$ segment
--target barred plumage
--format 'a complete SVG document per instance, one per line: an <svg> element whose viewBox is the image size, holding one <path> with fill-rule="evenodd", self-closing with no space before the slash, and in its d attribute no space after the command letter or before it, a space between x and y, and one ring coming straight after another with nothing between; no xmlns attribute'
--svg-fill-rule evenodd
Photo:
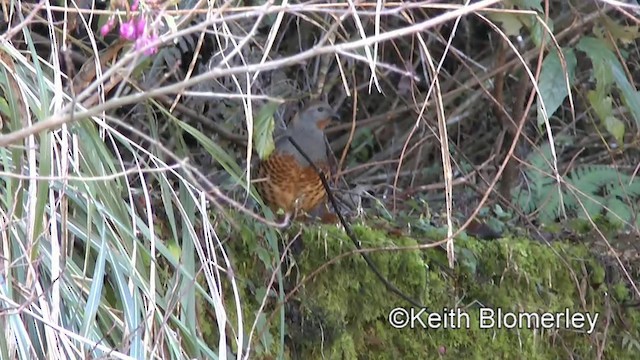
<svg viewBox="0 0 640 360"><path fill-rule="evenodd" d="M261 163L258 170L258 175L261 181L257 183L257 188L264 201L274 212L281 208L286 212L297 213L301 210L305 212L309 212L325 201L326 193L323 184L313 167L301 167L292 155L275 153ZM328 175L329 167L326 163L315 165Z"/></svg>
<svg viewBox="0 0 640 360"><path fill-rule="evenodd" d="M263 200L274 212L281 208L288 213L298 214L302 211L310 212L323 203L327 195L319 175L287 138L288 136L295 141L314 165L328 177L330 173L327 152L323 130L330 121L335 118L335 114L328 104L321 102L316 102L309 106L293 119L285 133L285 137L276 143L276 147L271 155L259 164L257 174L260 179L256 186Z"/></svg>

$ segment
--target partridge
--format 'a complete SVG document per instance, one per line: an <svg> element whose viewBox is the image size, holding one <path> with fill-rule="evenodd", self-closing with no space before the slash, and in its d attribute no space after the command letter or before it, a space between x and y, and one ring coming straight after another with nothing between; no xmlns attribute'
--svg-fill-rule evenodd
<svg viewBox="0 0 640 360"><path fill-rule="evenodd" d="M258 177L262 180L257 183L257 189L265 203L274 211L281 209L288 213L298 215L302 212L308 213L315 209L325 201L327 193L317 172L291 142L288 137L292 138L316 167L328 176L330 170L328 154L329 149L326 144L324 130L329 123L337 119L337 115L326 102L313 102L296 115L282 135L276 141L274 150L267 158L260 162L258 169Z"/></svg>

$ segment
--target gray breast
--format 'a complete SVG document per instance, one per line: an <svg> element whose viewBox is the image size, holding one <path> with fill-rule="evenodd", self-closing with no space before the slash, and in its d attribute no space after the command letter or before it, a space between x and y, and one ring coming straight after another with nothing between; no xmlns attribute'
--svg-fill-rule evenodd
<svg viewBox="0 0 640 360"><path fill-rule="evenodd" d="M324 135L321 131L291 131L287 130L280 139L277 140L276 145L276 150L282 153L293 155L299 163L305 166L309 165L304 157L294 146L288 139L287 135L291 136L298 145L314 163L327 161L327 150Z"/></svg>

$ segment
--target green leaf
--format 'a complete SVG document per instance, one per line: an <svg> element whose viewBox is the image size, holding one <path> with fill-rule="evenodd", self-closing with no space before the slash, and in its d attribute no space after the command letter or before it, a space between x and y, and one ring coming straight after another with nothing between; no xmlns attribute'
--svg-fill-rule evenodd
<svg viewBox="0 0 640 360"><path fill-rule="evenodd" d="M236 180L241 178L242 168L241 170L234 158L219 145L213 142L210 137L205 135L197 129L182 121L177 121L176 119L175 123L192 136L203 146L205 150L209 152L216 161L221 164L226 171Z"/></svg>
<svg viewBox="0 0 640 360"><path fill-rule="evenodd" d="M594 111L600 120L604 121L607 117L612 116L613 112L612 105L612 100L610 96L604 97L596 91L588 91L587 96L588 100Z"/></svg>
<svg viewBox="0 0 640 360"><path fill-rule="evenodd" d="M561 60L556 51L550 52L543 62L538 85L540 90L540 94L538 98L538 116L537 120L540 127L544 122L543 110L541 104L541 100L543 101L547 112L547 117L552 116L561 105L569 94L569 88L573 82L577 60L572 49L564 49L563 53L566 64L566 68L564 68ZM568 78L569 84L566 83Z"/></svg>
<svg viewBox="0 0 640 360"><path fill-rule="evenodd" d="M95 317L99 309L104 287L103 286L105 274L106 261L106 257L109 250L107 242L104 237L100 241L100 246L98 250L98 256L96 260L91 281L90 291L87 295L87 302L86 302L82 318L82 325L80 329L80 334L85 337L90 335L92 325L95 321Z"/></svg>
<svg viewBox="0 0 640 360"><path fill-rule="evenodd" d="M5 98L0 97L0 114L2 114L6 116L8 116L11 114L9 105L8 104Z"/></svg>
<svg viewBox="0 0 640 360"><path fill-rule="evenodd" d="M604 120L604 124L607 131L609 133L613 136L619 144L622 144L625 132L625 126L623 122L618 119L614 116L609 116Z"/></svg>
<svg viewBox="0 0 640 360"><path fill-rule="evenodd" d="M268 331L263 331L260 340L260 344L265 350L273 348L275 340L272 334ZM257 328L262 329L267 328L267 323L265 313L261 312L256 318L256 322Z"/></svg>
<svg viewBox="0 0 640 360"><path fill-rule="evenodd" d="M544 27L540 19L535 19L530 29L531 33L531 37L533 41L536 46L540 47L549 43L553 34L554 28L553 23L550 18Z"/></svg>
<svg viewBox="0 0 640 360"><path fill-rule="evenodd" d="M609 33L610 31L612 38L618 41L624 45L629 45L633 43L638 39L639 35L639 26L628 26L622 25L608 16L604 16L604 26ZM601 38L606 38L603 33ZM595 33L597 29L594 29L594 33Z"/></svg>
<svg viewBox="0 0 640 360"><path fill-rule="evenodd" d="M512 6L510 7L516 6L520 9L522 10L526 10L531 9L536 10L543 13L543 9L541 5L541 0L508 0L504 2L507 4Z"/></svg>
<svg viewBox="0 0 640 360"><path fill-rule="evenodd" d="M269 102L261 108L254 120L253 126L254 132L253 136L254 146L260 159L264 159L269 156L275 147L273 139L274 123L274 114L280 104L273 102Z"/></svg>
<svg viewBox="0 0 640 360"><path fill-rule="evenodd" d="M261 287L257 287L255 290L254 298L257 303L259 303L263 301L266 296L267 298L269 290L265 287L263 286L259 286Z"/></svg>
<svg viewBox="0 0 640 360"><path fill-rule="evenodd" d="M630 211L632 210L628 204L614 197L608 200L606 205L609 211L606 214L606 218L611 222L615 224L622 225L626 222L632 221L634 214Z"/></svg>
<svg viewBox="0 0 640 360"><path fill-rule="evenodd" d="M634 85L629 81L622 65L614 53L608 47L605 41L591 37L585 37L578 43L577 48L585 53L590 58L594 68L594 76L596 80L596 91L603 95L609 92L608 87L615 80L616 87L620 90L623 102L628 108L636 123L640 126L640 95Z"/></svg>
<svg viewBox="0 0 640 360"><path fill-rule="evenodd" d="M621 93L623 102L627 107L631 113L637 125L640 126L640 95L633 84L630 83L622 66L616 59L615 63L611 63L612 72L617 86Z"/></svg>
<svg viewBox="0 0 640 360"><path fill-rule="evenodd" d="M592 37L583 37L579 42L576 47L580 51L584 52L591 61L594 69L593 76L596 81L596 90L605 89L613 82L613 76L609 63L616 61L615 56L607 46L605 42L599 39Z"/></svg>
<svg viewBox="0 0 640 360"><path fill-rule="evenodd" d="M499 22L503 25L501 27L505 34L509 36L516 36L520 35L520 32L525 23L523 23L523 15L510 13L492 13L487 15L493 22Z"/></svg>
<svg viewBox="0 0 640 360"><path fill-rule="evenodd" d="M167 257L171 256L173 261L177 263L180 259L181 258L182 250L177 242L173 239L172 239L168 241L167 242L167 248L168 252Z"/></svg>
<svg viewBox="0 0 640 360"><path fill-rule="evenodd" d="M257 246L254 248L254 252L267 268L271 267L272 265L273 258L268 250L260 246Z"/></svg>

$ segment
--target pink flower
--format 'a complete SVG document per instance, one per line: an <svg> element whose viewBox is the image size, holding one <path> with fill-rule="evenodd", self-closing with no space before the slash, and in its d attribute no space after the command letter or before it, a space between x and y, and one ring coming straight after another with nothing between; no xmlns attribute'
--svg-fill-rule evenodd
<svg viewBox="0 0 640 360"><path fill-rule="evenodd" d="M134 0L134 1L131 6L131 10L133 11L137 11L139 6L139 0Z"/></svg>
<svg viewBox="0 0 640 360"><path fill-rule="evenodd" d="M136 50L140 51L145 47L144 54L148 56L155 54L156 54L158 49L157 45L156 45L149 47L147 46L156 42L158 38L159 37L155 34L150 35L152 36L147 37L143 36L138 38L136 41Z"/></svg>
<svg viewBox="0 0 640 360"><path fill-rule="evenodd" d="M142 17L136 21L134 21L135 27L135 36L136 38L141 36L145 33L144 32L146 25L146 19L145 19Z"/></svg>
<svg viewBox="0 0 640 360"><path fill-rule="evenodd" d="M115 19L116 18L112 17L100 28L100 33L102 37L105 37L113 28L115 24Z"/></svg>
<svg viewBox="0 0 640 360"><path fill-rule="evenodd" d="M120 24L120 36L125 39L128 40L134 40L136 37L134 21L130 19L130 21Z"/></svg>

